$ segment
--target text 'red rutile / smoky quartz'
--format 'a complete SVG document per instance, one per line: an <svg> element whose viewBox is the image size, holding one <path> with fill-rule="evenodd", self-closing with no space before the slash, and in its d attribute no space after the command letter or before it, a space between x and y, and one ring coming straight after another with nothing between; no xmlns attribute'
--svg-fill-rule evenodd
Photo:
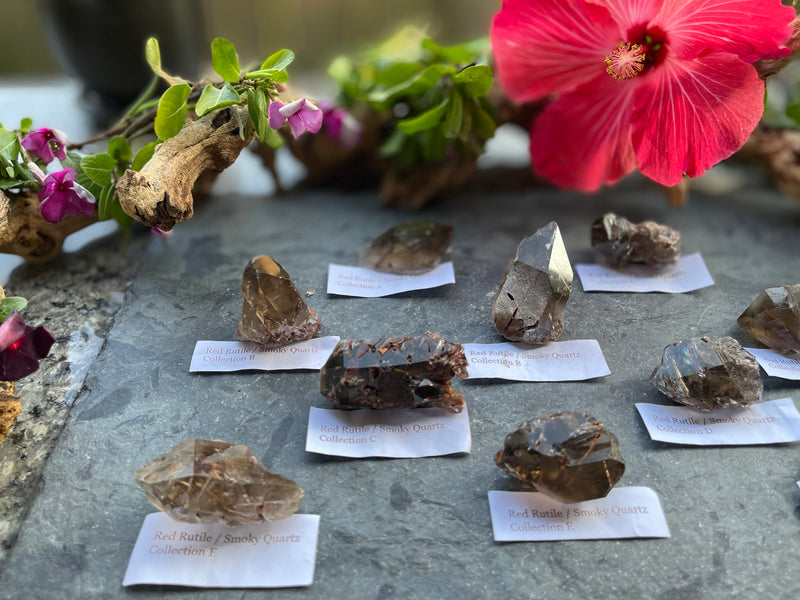
<svg viewBox="0 0 800 600"><path fill-rule="evenodd" d="M701 337L681 341L666 347L660 364L651 375L650 383L674 401L704 412L723 407L745 407L760 400L763 389L758 363L753 355L748 352L735 340L729 337Z"/></svg>
<svg viewBox="0 0 800 600"><path fill-rule="evenodd" d="M513 477L531 485L538 491L565 503L575 503L605 497L622 476L625 468L616 436L592 415L575 412L564 412L535 418L525 422L506 437L503 447L495 456L495 463Z"/></svg>
<svg viewBox="0 0 800 600"><path fill-rule="evenodd" d="M769 288L761 292L749 307L742 314L736 321L754 337L770 348L793 358L800 358L800 283Z"/></svg>
<svg viewBox="0 0 800 600"><path fill-rule="evenodd" d="M385 338L372 342L360 340L341 340L320 372L320 392L340 408L365 408L386 409L437 407L457 414L463 410L464 397L451 389L450 380L454 377L467 378L466 359L462 345L445 340L430 331L421 336Z"/></svg>
<svg viewBox="0 0 800 600"><path fill-rule="evenodd" d="M570 295L573 273L559 229L554 221L520 242L516 256L505 276L494 298L492 309L492 318L497 332L511 341L532 344L541 344L557 340L563 330L562 312Z"/></svg>
<svg viewBox="0 0 800 600"><path fill-rule="evenodd" d="M416 274L428 271L440 264L451 243L453 236L453 227L422 220L398 225L388 230L360 249L358 265L378 271L399 274Z"/></svg>
<svg viewBox="0 0 800 600"><path fill-rule="evenodd" d="M287 518L299 509L304 493L294 481L266 469L247 446L216 440L191 439L179 443L167 453L137 470L134 478L144 491L148 501L177 521L192 523L221 523L231 526L247 525Z"/></svg>
<svg viewBox="0 0 800 600"><path fill-rule="evenodd" d="M652 265L670 264L676 262L680 254L680 233L670 227L651 221L646 221L636 224L613 213L608 213L593 223L591 230L591 242L596 254L597 260L613 268L633 263Z"/></svg>
<svg viewBox="0 0 800 600"><path fill-rule="evenodd" d="M307 306L285 270L269 256L263 255L253 258L245 269L242 282L243 305L241 319L235 334L236 339L256 342L265 348L272 348L312 338L319 329L321 324L315 312Z"/></svg>

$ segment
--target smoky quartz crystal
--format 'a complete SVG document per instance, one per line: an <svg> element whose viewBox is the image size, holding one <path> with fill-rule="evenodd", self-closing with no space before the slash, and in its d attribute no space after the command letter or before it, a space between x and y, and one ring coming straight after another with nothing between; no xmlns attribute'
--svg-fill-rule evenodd
<svg viewBox="0 0 800 600"><path fill-rule="evenodd" d="M492 317L497 332L511 341L532 344L541 344L557 340L563 330L562 313L571 293L573 273L559 229L554 221L524 239L519 245L516 256L509 268L493 300Z"/></svg>
<svg viewBox="0 0 800 600"><path fill-rule="evenodd" d="M633 263L652 265L662 265L676 262L680 254L680 233L670 227L651 221L646 221L636 224L613 213L608 213L593 223L591 230L591 241L598 261L614 268Z"/></svg>
<svg viewBox="0 0 800 600"><path fill-rule="evenodd" d="M243 305L241 319L235 334L236 339L256 342L264 348L272 348L312 338L322 325L315 312L306 305L287 272L269 256L263 255L252 258L244 272L242 282Z"/></svg>
<svg viewBox="0 0 800 600"><path fill-rule="evenodd" d="M754 337L770 348L791 357L796 359L800 358L800 284L773 287L762 291L749 307L739 316L738 323Z"/></svg>
<svg viewBox="0 0 800 600"><path fill-rule="evenodd" d="M358 265L378 271L399 274L418 274L431 270L439 264L450 247L453 236L453 227L421 220L406 223L392 227L360 250Z"/></svg>
<svg viewBox="0 0 800 600"><path fill-rule="evenodd" d="M462 345L445 340L430 331L421 336L385 338L374 341L352 340L341 340L320 372L320 392L340 408L368 408L383 409L437 407L455 413L463 411L464 397L452 389L450 381L453 377L466 378L466 359Z"/></svg>
<svg viewBox="0 0 800 600"><path fill-rule="evenodd" d="M168 453L141 467L135 474L135 479L144 491L148 501L177 521L192 523L221 523L231 526L247 525L287 518L297 511L304 495L303 491L294 481L266 469L247 446L216 440L190 439L177 444Z"/></svg>
<svg viewBox="0 0 800 600"><path fill-rule="evenodd" d="M536 490L565 503L575 503L605 497L622 476L625 468L616 436L592 415L575 412L565 412L544 416L540 416L523 423L506 437L502 448L495 456L495 463L513 477L533 486Z"/></svg>
<svg viewBox="0 0 800 600"><path fill-rule="evenodd" d="M745 350L737 341L730 337L703 337L684 340L665 347L661 363L651 375L650 383L674 401L704 412L723 407L745 407L760 400L763 388L758 364L754 356Z"/></svg>

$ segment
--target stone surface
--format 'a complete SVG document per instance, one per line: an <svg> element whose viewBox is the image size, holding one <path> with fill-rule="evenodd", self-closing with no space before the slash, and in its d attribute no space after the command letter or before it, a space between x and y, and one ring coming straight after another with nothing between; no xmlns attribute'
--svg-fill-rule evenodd
<svg viewBox="0 0 800 600"><path fill-rule="evenodd" d="M370 342L359 340L341 340L320 373L320 392L340 408L370 408L383 409L436 407L457 413L463 410L464 396L452 390L450 381L453 377L466 378L466 360L462 345L448 341L431 332L426 332L423 336L386 338Z"/></svg>
<svg viewBox="0 0 800 600"><path fill-rule="evenodd" d="M304 492L294 481L266 469L247 446L216 440L191 439L179 443L167 453L137 470L135 478L150 502L175 520L190 523L221 523L231 526L247 525L283 519L295 513L299 508Z"/></svg>
<svg viewBox="0 0 800 600"><path fill-rule="evenodd" d="M0 443L2 441L14 425L21 411L21 405L20 400L14 393L14 383L10 382L0 381Z"/></svg>
<svg viewBox="0 0 800 600"><path fill-rule="evenodd" d="M511 341L532 344L541 344L557 340L563 330L562 312L571 293L573 273L558 226L554 221L520 242L516 256L508 270L493 300L492 317L497 332Z"/></svg>
<svg viewBox="0 0 800 600"><path fill-rule="evenodd" d="M672 228L649 220L636 224L625 218L609 212L594 222L591 229L591 241L598 261L614 268L634 263L653 265L662 265L676 262L680 255L680 233Z"/></svg>
<svg viewBox="0 0 800 600"><path fill-rule="evenodd" d="M800 358L800 284L795 284L768 288L761 292L753 302L738 318L738 323L749 333L768 347L793 358Z"/></svg>
<svg viewBox="0 0 800 600"><path fill-rule="evenodd" d="M272 348L312 338L322 325L315 312L306 305L287 272L268 255L253 257L245 269L242 280L243 307L241 319L235 334L237 339L256 342L265 348Z"/></svg>
<svg viewBox="0 0 800 600"><path fill-rule="evenodd" d="M452 241L453 235L453 227L420 220L406 223L392 227L369 243L362 247L359 254L358 266L369 268L377 271L401 274L414 274L426 272L440 264Z"/></svg>
<svg viewBox="0 0 800 600"><path fill-rule="evenodd" d="M575 412L564 412L545 416L540 416L523 423L506 437L502 448L495 456L495 463L513 477L533 486L536 490L565 503L574 503L605 497L624 473L625 465L622 459L617 437L592 415Z"/></svg>
<svg viewBox="0 0 800 600"><path fill-rule="evenodd" d="M702 337L684 340L665 347L661 363L650 376L650 383L674 401L704 412L723 407L734 406L744 407L760 400L763 388L758 364L754 356L742 348L738 342L730 337Z"/></svg>

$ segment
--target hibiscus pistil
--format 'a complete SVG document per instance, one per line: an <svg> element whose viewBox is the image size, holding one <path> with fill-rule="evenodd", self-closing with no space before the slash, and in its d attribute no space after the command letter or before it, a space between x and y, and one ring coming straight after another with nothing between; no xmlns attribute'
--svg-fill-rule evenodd
<svg viewBox="0 0 800 600"><path fill-rule="evenodd" d="M626 42L620 42L615 50L605 57L605 62L607 66L607 72L615 79L619 81L630 79L637 76L643 69L646 54L645 47L640 44L633 44Z"/></svg>

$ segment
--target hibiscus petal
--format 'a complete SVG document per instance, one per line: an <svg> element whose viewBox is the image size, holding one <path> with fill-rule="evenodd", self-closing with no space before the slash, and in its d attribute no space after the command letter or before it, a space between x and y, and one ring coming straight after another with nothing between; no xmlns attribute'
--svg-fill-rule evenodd
<svg viewBox="0 0 800 600"><path fill-rule="evenodd" d="M637 94L633 133L633 143L641 170L647 176L664 185L671 186L680 182L683 173L693 177L699 175L740 148L757 124L763 111L764 84L758 77L754 68L733 55L719 52L701 56L692 61L683 61L672 58L664 61L648 78L648 85L640 87Z"/></svg>
<svg viewBox="0 0 800 600"><path fill-rule="evenodd" d="M682 58L693 58L708 49L732 52L748 63L763 58L776 58L790 53L783 45L791 33L790 23L795 16L795 10L789 6L782 6L778 0L663 0L662 10L650 25L659 27L667 33L670 50Z"/></svg>
<svg viewBox="0 0 800 600"><path fill-rule="evenodd" d="M580 0L504 0L501 11L495 16L491 30L491 43L500 81L506 94L518 103L539 99L556 92L566 92L592 80L605 70L604 58L622 38L622 32L606 8Z"/></svg>
<svg viewBox="0 0 800 600"><path fill-rule="evenodd" d="M635 92L639 82L633 81L618 82L604 73L601 77L578 89L562 96L546 107L534 123L531 133L531 154L534 170L558 186L578 189L587 192L594 191L604 184L615 182L632 171L637 165L630 138Z"/></svg>
<svg viewBox="0 0 800 600"><path fill-rule="evenodd" d="M606 7L609 11L612 17L618 24L623 32L647 23L656 15L661 4L661 0L585 0L588 2Z"/></svg>

